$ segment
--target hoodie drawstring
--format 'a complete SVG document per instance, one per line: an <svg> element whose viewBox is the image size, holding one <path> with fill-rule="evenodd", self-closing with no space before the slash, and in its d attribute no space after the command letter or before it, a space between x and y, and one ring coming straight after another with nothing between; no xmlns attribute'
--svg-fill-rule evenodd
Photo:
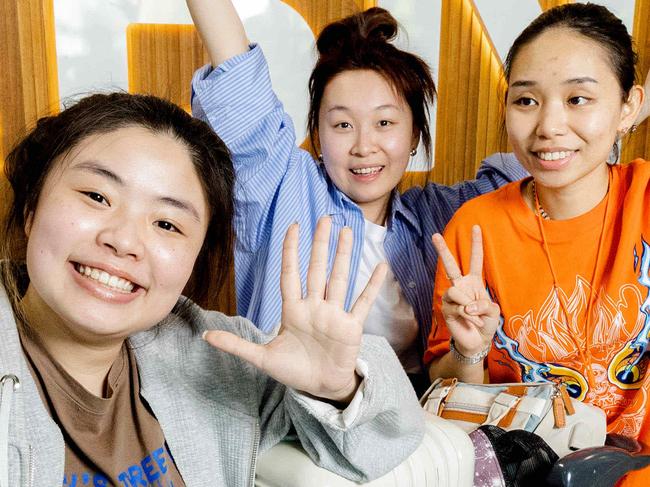
<svg viewBox="0 0 650 487"><path fill-rule="evenodd" d="M8 480L9 464L8 454L9 432L9 421L13 395L15 391L19 389L20 383L17 377L11 374L6 374L0 380L0 487L9 487Z"/></svg>

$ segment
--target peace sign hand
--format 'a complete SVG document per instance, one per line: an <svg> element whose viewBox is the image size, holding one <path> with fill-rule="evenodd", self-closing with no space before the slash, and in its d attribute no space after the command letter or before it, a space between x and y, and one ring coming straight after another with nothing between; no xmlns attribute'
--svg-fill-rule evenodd
<svg viewBox="0 0 650 487"><path fill-rule="evenodd" d="M343 403L349 402L358 388L360 380L355 371L364 323L368 312L378 293L387 271L387 266L383 263L378 265L365 288L349 312L344 309L353 239L351 229L345 228L340 231L336 253L329 281L327 282L327 262L331 221L326 217L319 220L314 234L307 278L306 295L302 294L298 257L298 225L294 224L289 227L284 241L281 278L282 310L282 321L279 333L273 340L263 345L254 344L232 334L222 331L209 331L204 338L215 347L238 356L248 361L279 382L317 397Z"/></svg>
<svg viewBox="0 0 650 487"><path fill-rule="evenodd" d="M492 342L499 320L500 308L490 298L485 288L482 276L483 260L483 251L481 229L475 224L472 228L472 241L469 273L463 276L457 262L440 234L434 234L432 240L447 275L452 285L445 293L442 298L442 314L447 324L457 350L463 355L469 357L479 353L487 348Z"/></svg>

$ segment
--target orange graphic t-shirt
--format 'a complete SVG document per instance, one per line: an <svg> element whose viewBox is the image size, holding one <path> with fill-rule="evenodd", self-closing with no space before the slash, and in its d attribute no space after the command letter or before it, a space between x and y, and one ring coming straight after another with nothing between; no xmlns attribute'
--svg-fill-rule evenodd
<svg viewBox="0 0 650 487"><path fill-rule="evenodd" d="M646 421L650 388L647 371L650 352L650 162L637 160L627 165L612 166L608 195L593 209L581 216L563 221L542 220L548 252L544 249L539 220L526 204L521 194L521 182L512 183L495 192L478 197L462 206L446 228L445 239L464 273L468 272L471 247L471 226L478 223L482 228L484 252L484 277L488 291L501 308L502 317L487 359L490 382L563 381L573 397L595 404L606 411L609 431L632 437L650 445L650 421ZM440 312L441 298L450 284L439 262L434 293L434 323L425 357L427 363L449 351L449 332ZM559 288L555 290L551 266L556 274Z"/></svg>

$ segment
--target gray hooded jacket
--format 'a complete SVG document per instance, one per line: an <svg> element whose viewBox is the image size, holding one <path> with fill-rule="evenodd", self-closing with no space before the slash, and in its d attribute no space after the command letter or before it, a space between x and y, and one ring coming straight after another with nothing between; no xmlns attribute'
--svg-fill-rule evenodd
<svg viewBox="0 0 650 487"><path fill-rule="evenodd" d="M187 486L253 486L257 454L280 441L293 425L305 450L320 465L353 480L362 481L380 476L398 464L419 446L424 429L423 415L412 389L397 359L385 340L380 337L364 336L360 357L368 366L363 397L357 416L347 428L340 420L340 412L332 406L314 408L312 400L272 380L244 361L214 349L199 338L204 329L224 329L257 343L269 340L246 319L206 311L191 305L192 326L173 312L157 327L129 338L129 343L136 353L142 393L160 423L170 451ZM61 487L64 473L64 440L58 427L45 410L23 355L12 310L4 290L0 285L0 459L0 487ZM16 390L14 377L20 382Z"/></svg>

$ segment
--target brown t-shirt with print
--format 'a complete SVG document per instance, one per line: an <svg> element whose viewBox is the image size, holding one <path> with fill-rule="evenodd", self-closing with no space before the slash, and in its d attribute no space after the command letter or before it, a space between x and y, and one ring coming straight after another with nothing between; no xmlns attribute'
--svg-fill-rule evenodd
<svg viewBox="0 0 650 487"><path fill-rule="evenodd" d="M99 487L108 486L131 487L183 487L184 483L167 448L162 430L157 420L139 393L140 388L135 357L125 344L109 372L104 397L100 398L89 392L65 371L51 356L36 337L27 331L20 334L31 371L43 400L51 416L61 428L65 442L65 468L62 483L63 487Z"/></svg>

